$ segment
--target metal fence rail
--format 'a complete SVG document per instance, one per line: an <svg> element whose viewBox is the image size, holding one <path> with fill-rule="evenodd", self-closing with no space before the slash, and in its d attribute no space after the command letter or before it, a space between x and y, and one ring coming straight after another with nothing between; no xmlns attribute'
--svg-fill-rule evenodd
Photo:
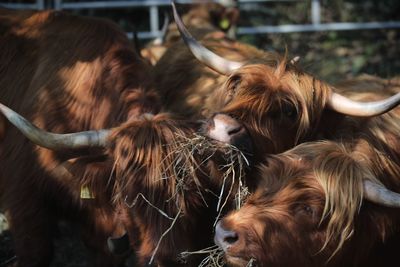
<svg viewBox="0 0 400 267"><path fill-rule="evenodd" d="M353 22L321 23L321 0L311 0L311 24L298 24L273 26L269 25L245 27L237 27L237 35L250 34L277 33L299 32L322 31L362 30L369 29L400 28L400 21L369 22L359 23ZM58 10L98 9L117 8L147 8L149 11L149 31L138 32L138 37L143 39L160 37L161 33L159 23L159 7L170 6L170 0L127 0L95 1L78 1L53 0L51 7ZM4 3L0 2L0 5L11 8L20 8L45 9L45 0L36 0L35 4L20 4ZM297 2L300 0L237 0L239 8L249 3L268 2ZM193 0L177 0L177 3L184 4L190 4L194 2Z"/></svg>
<svg viewBox="0 0 400 267"><path fill-rule="evenodd" d="M20 3L4 2L0 2L0 6L13 9L34 9L41 10L45 9L45 0L37 0L33 2L35 3Z"/></svg>

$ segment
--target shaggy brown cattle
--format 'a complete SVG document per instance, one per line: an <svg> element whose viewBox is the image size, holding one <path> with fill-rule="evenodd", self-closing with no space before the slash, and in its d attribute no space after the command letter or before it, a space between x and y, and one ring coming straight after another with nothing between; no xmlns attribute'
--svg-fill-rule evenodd
<svg viewBox="0 0 400 267"><path fill-rule="evenodd" d="M181 17L186 26L187 25L197 38L202 38L205 36L219 38L226 38L226 32L230 33L235 27L239 17L239 13L238 9L232 6L228 6L218 3L207 2L209 3L189 5L189 11ZM163 55L166 50L181 39L179 32L175 23L169 24L169 20L165 19L161 38L157 38L146 45L141 51L141 55L155 65Z"/></svg>
<svg viewBox="0 0 400 267"><path fill-rule="evenodd" d="M124 32L111 22L99 19L78 17L61 12L49 11L37 12L0 9L0 101L25 116L41 128L56 132L72 132L94 129L110 128L136 117L144 112L159 112L158 95L150 90L152 79L149 68L135 52ZM108 251L106 243L107 237L121 234L119 213L110 202L112 190L107 187L107 181L98 179L96 186L103 195L93 200L84 182L78 179L60 179L54 168L64 161L77 155L75 151L62 149L54 151L33 145L13 127L9 127L4 117L0 116L1 141L0 152L0 166L1 206L6 209L9 216L19 266L47 266L52 258L53 248L53 237L58 219L68 219L76 223L83 235L86 243L92 249L95 266L115 266L120 261ZM79 155L91 152L99 152L89 149L86 141L92 139L93 135L89 134L75 145L83 148L79 150Z"/></svg>
<svg viewBox="0 0 400 267"><path fill-rule="evenodd" d="M259 183L257 191L251 196L240 210L232 212L216 225L215 242L225 251L227 261L229 266L366 266L393 266L393 260L398 257L400 215L398 209L400 205L400 194L389 191L383 186L400 193L400 158L398 137L400 128L398 123L391 122L383 128L378 121L376 127L367 134L349 143L338 143L327 141L304 143L284 153L270 157L258 167L258 175ZM384 122L392 121L388 113L383 119Z"/></svg>
<svg viewBox="0 0 400 267"><path fill-rule="evenodd" d="M234 3L220 3L206 2L204 3L198 3L189 6L189 11L182 16L183 21L187 27L194 31L196 38L202 38L210 33L219 31L222 36L222 32L227 32L237 24L239 17L239 10L234 7ZM172 44L181 40L180 34L176 24L175 23L171 23L167 32L166 38L166 42Z"/></svg>
<svg viewBox="0 0 400 267"><path fill-rule="evenodd" d="M225 41L203 38L200 43L190 36L179 17L173 4L175 19L184 40L192 51L184 48L184 44L180 43L168 50L156 66L155 74L157 86L170 109L183 114L197 117L201 114L207 118L211 118L211 123L208 125L211 137L217 140L230 143L231 138L241 129L231 127L228 122L220 118L220 113L225 114L240 121L249 132L255 145L255 159L261 159L267 153L279 153L302 142L324 138L339 138L341 129L337 126L337 122L351 117L358 118L359 123L367 121L369 117L383 113L396 106L400 99L400 93L384 101L363 103L351 100L337 93L333 87L300 70L297 65L287 61L287 57L259 50L251 46L232 41ZM196 62L196 58L208 65L208 69ZM221 57L226 56L229 60Z"/></svg>
<svg viewBox="0 0 400 267"><path fill-rule="evenodd" d="M149 68L134 52L123 32L107 21L78 17L58 12L22 12L2 10L0 15L1 43L2 47L0 71L1 101L16 110L43 130L32 126L24 119L4 105L0 105L1 113L2 137L0 161L2 204L9 216L19 266L47 266L51 260L53 249L52 241L58 220L64 219L74 223L95 257L94 266L115 266L121 259L110 254L106 244L116 253L125 252L118 239L127 232L132 246L137 252L140 264L175 265L181 251L198 249L212 242L212 226L219 212L223 210L228 193L237 194L240 172L234 159L242 160L241 152L232 147L215 145L194 134L198 124L171 119L168 115L151 115L159 112L160 106L157 95L150 89L152 81ZM28 139L11 127L7 120L11 121ZM246 133L237 142L246 142ZM188 262L196 261L189 256ZM220 189L222 183L227 190Z"/></svg>
<svg viewBox="0 0 400 267"><path fill-rule="evenodd" d="M199 259L195 257L182 258L180 254L187 251L199 250L212 244L212 226L227 205L228 200L238 199L245 195L242 184L246 163L242 153L229 145L221 145L210 143L205 138L195 134L196 124L186 121L174 120L165 114L152 115L146 114L136 120L132 120L112 129L105 129L93 131L62 135L45 132L33 126L23 118L0 103L0 111L28 138L39 145L53 149L64 149L68 146L72 149L76 149L77 143L106 148L106 152L102 155L76 158L57 165L52 172L58 174L58 180L69 182L79 177L81 182L93 196L95 201L104 204L113 199L115 213L117 214L122 227L129 235L133 248L137 250L140 265L176 266L184 260L186 265L195 266ZM107 207L98 206L99 211L107 212ZM114 188L111 198L108 192L110 187Z"/></svg>

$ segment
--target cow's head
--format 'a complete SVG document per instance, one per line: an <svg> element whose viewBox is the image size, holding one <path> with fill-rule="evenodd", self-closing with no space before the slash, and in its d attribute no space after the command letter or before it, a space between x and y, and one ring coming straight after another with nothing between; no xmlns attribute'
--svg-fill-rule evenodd
<svg viewBox="0 0 400 267"><path fill-rule="evenodd" d="M399 207L399 194L386 190L364 163L369 160L358 154L350 151L343 145L331 142L318 142L314 143L304 143L287 152L268 158L266 164L259 167L260 182L257 190L240 210L232 212L218 223L215 232L215 242L225 251L227 262L232 266L246 266L250 262L259 266L323 266L340 262L347 256L354 260L359 256L369 255L364 249L369 250L372 243L390 234L384 225L388 218L383 214L389 210L377 205L371 205L370 201L392 207ZM364 203L363 198L370 200Z"/></svg>
<svg viewBox="0 0 400 267"><path fill-rule="evenodd" d="M178 253L187 250L196 250L209 246L212 241L212 229L217 215L230 206L242 183L247 163L241 151L234 147L202 136L196 133L200 126L197 122L175 119L169 114L144 114L114 128L66 134L57 134L44 131L36 127L18 114L0 103L0 112L26 136L37 145L60 152L74 150L93 148L100 148L102 153L101 162L94 162L101 166L90 174L85 161L74 161L68 164L63 163L60 168L52 171L53 176L64 175L65 168L79 180L85 175L85 182L95 181L104 178L104 184L110 183L114 190L112 196L117 204L131 211L131 221L127 224L135 224L139 229L140 235L133 237L141 240L138 254L143 265L154 262L177 259Z"/></svg>
<svg viewBox="0 0 400 267"><path fill-rule="evenodd" d="M364 103L353 101L335 92L331 86L300 70L294 61L290 61L284 56L272 53L265 53L264 56L255 55L246 62L239 62L228 60L214 53L195 40L186 29L179 16L173 3L174 16L182 37L194 56L202 63L219 73L227 76L226 82L209 96L206 101L204 116L222 124L214 114L224 114L238 120L225 121L218 134L212 133L208 134L213 138L224 141L224 136L229 135L229 129L238 127L232 127L231 123L237 124L242 123L249 131L260 155L267 153L278 153L292 147L301 141L309 140L314 134L319 125L325 110L329 109L341 114L364 117L377 115L386 112L396 106L400 100L400 93L386 100L374 102Z"/></svg>

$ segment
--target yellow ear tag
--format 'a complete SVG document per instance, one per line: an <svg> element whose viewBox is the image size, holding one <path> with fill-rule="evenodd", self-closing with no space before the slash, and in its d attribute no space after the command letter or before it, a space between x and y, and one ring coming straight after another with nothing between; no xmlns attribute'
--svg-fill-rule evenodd
<svg viewBox="0 0 400 267"><path fill-rule="evenodd" d="M96 198L94 196L88 187L89 186L82 186L80 192L80 198L83 199L92 199Z"/></svg>
<svg viewBox="0 0 400 267"><path fill-rule="evenodd" d="M219 26L220 28L224 30L227 30L228 29L230 25L230 21L226 18L224 18L220 21Z"/></svg>

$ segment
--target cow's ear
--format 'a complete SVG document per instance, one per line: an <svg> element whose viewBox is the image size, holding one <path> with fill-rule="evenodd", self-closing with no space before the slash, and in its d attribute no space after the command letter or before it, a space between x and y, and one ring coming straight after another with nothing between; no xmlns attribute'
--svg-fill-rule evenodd
<svg viewBox="0 0 400 267"><path fill-rule="evenodd" d="M236 74L229 78L226 85L227 90L226 95L226 99L225 104L228 104L234 97L241 82L241 78L240 76Z"/></svg>
<svg viewBox="0 0 400 267"><path fill-rule="evenodd" d="M113 187L112 181L114 181L110 172L113 168L113 160L106 154L98 154L100 155L83 156L67 160L55 166L50 172L51 176L62 184L75 185L72 187L76 187L76 192L80 197L82 199L89 199L96 198L96 192L103 192Z"/></svg>
<svg viewBox="0 0 400 267"><path fill-rule="evenodd" d="M220 25L221 28L223 30L227 30L231 27L237 24L239 19L239 11L237 8L231 7L233 8L227 8L225 12L224 16L221 20ZM223 20L226 20L225 25L223 25ZM221 27L222 26L224 26L226 27Z"/></svg>

